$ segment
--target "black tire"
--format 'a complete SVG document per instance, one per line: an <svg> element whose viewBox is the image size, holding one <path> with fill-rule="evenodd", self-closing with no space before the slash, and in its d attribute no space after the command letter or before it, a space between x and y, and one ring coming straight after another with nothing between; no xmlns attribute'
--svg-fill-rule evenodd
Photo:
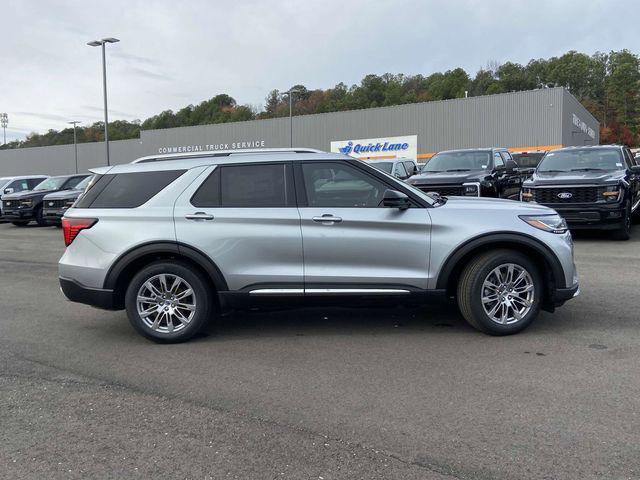
<svg viewBox="0 0 640 480"><path fill-rule="evenodd" d="M35 211L35 220L38 226L48 226L48 222L47 221L43 216L43 208L41 207Z"/></svg>
<svg viewBox="0 0 640 480"><path fill-rule="evenodd" d="M624 214L621 227L613 232L613 238L617 240L625 241L630 239L631 233L631 225L632 219L631 208L631 204L629 200L625 204Z"/></svg>
<svg viewBox="0 0 640 480"><path fill-rule="evenodd" d="M11 222L14 226L23 227L28 225L29 221L21 220L23 221L13 221Z"/></svg>
<svg viewBox="0 0 640 480"><path fill-rule="evenodd" d="M125 304L128 318L131 324L138 333L158 343L179 343L189 340L206 326L214 310L213 294L206 279L199 271L184 263L161 260L148 265L135 275L128 286L125 296ZM196 308L193 316L187 325L178 331L168 332L160 332L145 323L138 311L137 298L139 290L147 280L162 274L175 275L186 281L193 291Z"/></svg>
<svg viewBox="0 0 640 480"><path fill-rule="evenodd" d="M466 321L472 326L478 330L488 334L500 336L518 333L527 327L539 314L543 291L541 274L532 261L522 253L513 250L499 249L480 254L471 260L464 269L459 279L457 290L457 299L459 308ZM482 303L483 284L488 275L497 267L505 264L514 264L525 270L529 275L533 283L533 300L527 313L520 319L508 324L501 324L491 319L485 310Z"/></svg>

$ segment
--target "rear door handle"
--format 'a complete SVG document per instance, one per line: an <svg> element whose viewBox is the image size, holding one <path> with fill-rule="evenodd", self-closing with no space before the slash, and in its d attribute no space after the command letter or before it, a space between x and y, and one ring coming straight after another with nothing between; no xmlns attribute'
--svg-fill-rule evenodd
<svg viewBox="0 0 640 480"><path fill-rule="evenodd" d="M192 220L211 220L215 219L213 215L207 214L204 212L196 212L193 214L189 214L185 215L185 219Z"/></svg>
<svg viewBox="0 0 640 480"><path fill-rule="evenodd" d="M341 217L337 217L330 214L323 214L325 215L312 217L312 221L327 224L343 222Z"/></svg>

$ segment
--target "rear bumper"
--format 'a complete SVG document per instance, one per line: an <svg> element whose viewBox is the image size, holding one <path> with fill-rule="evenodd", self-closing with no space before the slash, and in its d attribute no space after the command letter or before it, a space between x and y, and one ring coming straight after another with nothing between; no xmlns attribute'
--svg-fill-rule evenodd
<svg viewBox="0 0 640 480"><path fill-rule="evenodd" d="M61 290L68 300L75 302L93 306L99 308L109 310L115 310L115 298L114 291L109 289L102 289L87 287L73 280L59 277L59 281Z"/></svg>

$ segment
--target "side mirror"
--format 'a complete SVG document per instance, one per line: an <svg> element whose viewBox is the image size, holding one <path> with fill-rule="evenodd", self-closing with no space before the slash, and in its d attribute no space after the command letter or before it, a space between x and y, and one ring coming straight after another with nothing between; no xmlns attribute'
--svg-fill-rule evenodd
<svg viewBox="0 0 640 480"><path fill-rule="evenodd" d="M511 173L515 172L518 168L518 167L517 163L513 160L507 160L506 163L506 168L507 172Z"/></svg>
<svg viewBox="0 0 640 480"><path fill-rule="evenodd" d="M402 210L409 208L410 204L410 200L408 196L401 192L395 190L387 189L384 193L382 204L385 207L398 208Z"/></svg>
<svg viewBox="0 0 640 480"><path fill-rule="evenodd" d="M10 194L14 192L14 189L10 187L4 190L4 194Z"/></svg>
<svg viewBox="0 0 640 480"><path fill-rule="evenodd" d="M635 165L630 167L630 172L634 174L640 174L640 165Z"/></svg>

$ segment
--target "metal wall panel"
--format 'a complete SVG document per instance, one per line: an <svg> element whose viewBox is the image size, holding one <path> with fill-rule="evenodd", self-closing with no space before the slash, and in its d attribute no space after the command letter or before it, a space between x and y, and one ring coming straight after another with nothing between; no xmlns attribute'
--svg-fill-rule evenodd
<svg viewBox="0 0 640 480"><path fill-rule="evenodd" d="M293 134L294 146L316 148L329 151L332 140L368 138L409 135L418 135L418 154L429 154L445 149L498 146L519 147L583 144L583 138L573 132L572 114L576 114L597 132L599 124L563 87L478 97L294 117ZM285 117L266 120L143 131L140 139L110 142L112 164L128 162L140 156L161 153L171 149L190 149L213 150L217 148L243 148L243 141L249 147L289 147L289 119ZM73 145L0 151L0 176L16 174L43 173L55 174L72 173L74 169ZM104 164L105 159L103 143L78 145L80 170Z"/></svg>

